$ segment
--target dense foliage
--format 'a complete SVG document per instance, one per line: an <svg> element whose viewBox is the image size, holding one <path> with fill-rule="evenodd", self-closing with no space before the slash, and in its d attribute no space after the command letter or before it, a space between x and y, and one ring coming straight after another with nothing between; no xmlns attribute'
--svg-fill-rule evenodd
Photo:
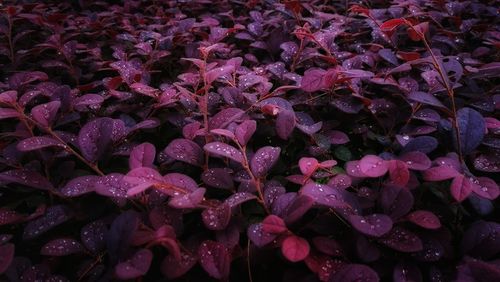
<svg viewBox="0 0 500 282"><path fill-rule="evenodd" d="M0 272L2 281L99 281L120 280L155 281L175 279L179 281L454 281L500 281L500 215L498 202L500 165L499 12L496 1L319 1L235 0L153 1L18 1L0 3Z"/></svg>

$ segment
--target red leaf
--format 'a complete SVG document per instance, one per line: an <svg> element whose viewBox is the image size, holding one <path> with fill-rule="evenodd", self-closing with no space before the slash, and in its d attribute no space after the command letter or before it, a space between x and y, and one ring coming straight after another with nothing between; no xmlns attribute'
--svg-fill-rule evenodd
<svg viewBox="0 0 500 282"><path fill-rule="evenodd" d="M280 217L273 215L269 215L263 220L262 225L262 230L265 232L272 234L279 234L284 232L288 229L287 228L284 221Z"/></svg>
<svg viewBox="0 0 500 282"><path fill-rule="evenodd" d="M415 224L427 229L438 229L442 226L439 219L436 215L431 212L423 210L418 210L411 213L407 216L408 220Z"/></svg>
<svg viewBox="0 0 500 282"><path fill-rule="evenodd" d="M282 243L281 249L283 254L288 260L292 262L296 262L304 260L309 254L310 248L309 243L303 238L292 235L285 239Z"/></svg>
<svg viewBox="0 0 500 282"><path fill-rule="evenodd" d="M410 175L409 172L408 167L405 162L397 160L392 160L388 162L389 172L390 180L391 178L392 183L402 186L406 186L409 180Z"/></svg>
<svg viewBox="0 0 500 282"><path fill-rule="evenodd" d="M397 19L392 19L385 22L380 25L380 29L384 32L389 32L393 30L399 26L405 23L405 22L403 19L399 18Z"/></svg>
<svg viewBox="0 0 500 282"><path fill-rule="evenodd" d="M470 194L472 190L473 183L470 178L466 177L463 175L457 175L453 180L450 187L450 191L453 198L459 202L461 202L467 198Z"/></svg>

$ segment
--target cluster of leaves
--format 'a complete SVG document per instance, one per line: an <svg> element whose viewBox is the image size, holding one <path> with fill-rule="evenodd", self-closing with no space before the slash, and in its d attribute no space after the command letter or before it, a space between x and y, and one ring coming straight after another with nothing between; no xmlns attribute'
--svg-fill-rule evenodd
<svg viewBox="0 0 500 282"><path fill-rule="evenodd" d="M500 162L499 25L497 1L368 1L362 5L341 1L239 1L235 0L155 1L116 1L8 1L0 6L0 194L0 274L10 281L84 281L177 279L184 281L230 280L235 281L500 281L500 215L498 207Z"/></svg>

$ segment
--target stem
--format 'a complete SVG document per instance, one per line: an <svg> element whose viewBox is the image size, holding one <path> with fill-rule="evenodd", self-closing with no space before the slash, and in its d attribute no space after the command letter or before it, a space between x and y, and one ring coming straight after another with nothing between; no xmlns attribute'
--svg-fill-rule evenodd
<svg viewBox="0 0 500 282"><path fill-rule="evenodd" d="M250 241L251 240L247 239L247 267L249 279L250 282L253 282L252 274L251 270L250 253Z"/></svg>
<svg viewBox="0 0 500 282"><path fill-rule="evenodd" d="M9 28L8 41L10 53L10 58L12 63L14 63L14 52L12 40L12 20L10 16L8 16Z"/></svg>
<svg viewBox="0 0 500 282"><path fill-rule="evenodd" d="M456 105L454 97L454 92L453 88L449 84L447 75L443 71L436 57L426 39L424 34L417 30L408 20L404 19L405 23L415 32L416 32L423 42L427 50L430 54L432 58L434 67L439 74L447 91L449 97L451 101L452 107L452 112L453 126L455 130L455 137L457 141L458 153L460 161L463 163L464 161L461 149L460 132L458 124L457 116L457 112Z"/></svg>

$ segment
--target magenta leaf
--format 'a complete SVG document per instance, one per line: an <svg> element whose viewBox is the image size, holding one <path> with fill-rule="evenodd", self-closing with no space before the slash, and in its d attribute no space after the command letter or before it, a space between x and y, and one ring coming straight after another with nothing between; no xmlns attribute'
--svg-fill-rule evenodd
<svg viewBox="0 0 500 282"><path fill-rule="evenodd" d="M17 144L17 149L20 151L24 152L42 149L45 148L58 146L64 148L66 145L51 137L47 136L38 136L34 137L30 137L22 140Z"/></svg>
<svg viewBox="0 0 500 282"><path fill-rule="evenodd" d="M127 197L127 192L132 186L127 182L123 180L124 175L117 173L113 173L100 177L95 183L95 192L100 195L111 197L123 198Z"/></svg>
<svg viewBox="0 0 500 282"><path fill-rule="evenodd" d="M176 160L188 163L193 165L200 166L203 162L203 150L194 142L190 140L186 139L176 139L171 141L164 151L168 156Z"/></svg>
<svg viewBox="0 0 500 282"><path fill-rule="evenodd" d="M226 279L229 275L231 260L231 256L227 248L223 244L213 241L207 240L202 243L198 250L198 255L200 259L200 264L205 271L212 277L218 279Z"/></svg>
<svg viewBox="0 0 500 282"><path fill-rule="evenodd" d="M57 101L53 101L48 103L38 105L34 107L31 111L32 116L34 120L44 127L48 127L51 126L54 121L58 111L61 105L61 102Z"/></svg>
<svg viewBox="0 0 500 282"><path fill-rule="evenodd" d="M64 186L60 190L61 194L67 197L75 197L92 192L94 191L96 182L101 178L97 176L81 176L71 180Z"/></svg>
<svg viewBox="0 0 500 282"><path fill-rule="evenodd" d="M231 218L231 207L227 203L223 203L215 208L208 208L203 210L202 214L202 218L203 222L208 229L213 230L224 230L228 225Z"/></svg>
<svg viewBox="0 0 500 282"><path fill-rule="evenodd" d="M407 216L408 220L417 225L427 229L438 229L441 227L441 223L438 217L433 213L429 211L422 210L418 210L411 213Z"/></svg>
<svg viewBox="0 0 500 282"><path fill-rule="evenodd" d="M161 182L163 179L161 175L154 169L145 167L140 167L132 170L123 177L123 181L127 182L131 187L127 192L127 196L133 196L142 192L149 188L155 184Z"/></svg>
<svg viewBox="0 0 500 282"><path fill-rule="evenodd" d="M303 174L308 176L312 175L317 168L319 168L319 162L314 158L310 158L304 157L299 160L299 168L302 173Z"/></svg>
<svg viewBox="0 0 500 282"><path fill-rule="evenodd" d="M287 229L285 222L279 217L275 215L269 215L263 220L261 224L262 228L262 231L267 233L274 234L279 234L285 232Z"/></svg>
<svg viewBox="0 0 500 282"><path fill-rule="evenodd" d="M440 181L450 179L460 175L460 173L452 167L451 167L447 165L440 165L442 166L433 167L428 169L423 172L423 176L424 180L429 181Z"/></svg>
<svg viewBox="0 0 500 282"><path fill-rule="evenodd" d="M154 145L153 145L149 143L143 143L137 146L131 151L129 159L129 165L130 169L132 169L140 167L153 167L153 163L155 158L156 152Z"/></svg>
<svg viewBox="0 0 500 282"><path fill-rule="evenodd" d="M487 177L479 177L475 182L474 180L474 185L472 185L472 191L476 194L483 198L491 200L495 200L500 194L500 190L498 184L493 180Z"/></svg>
<svg viewBox="0 0 500 282"><path fill-rule="evenodd" d="M170 206L176 208L181 209L185 209L194 208L203 200L206 189L204 188L199 188L194 191L188 194L177 196L171 199L169 203Z"/></svg>
<svg viewBox="0 0 500 282"><path fill-rule="evenodd" d="M159 93L160 92L156 89L150 86L140 83L134 83L130 85L130 88L135 92L145 96L153 97L153 98L157 96Z"/></svg>
<svg viewBox="0 0 500 282"><path fill-rule="evenodd" d="M366 216L352 215L348 217L349 222L350 222L354 229L364 234L375 237L380 237L388 233L392 228L393 224L391 218L383 214L373 214Z"/></svg>
<svg viewBox="0 0 500 282"><path fill-rule="evenodd" d="M69 239L56 239L49 242L43 246L40 252L41 255L50 256L66 256L71 254L78 253L83 251L83 246L77 241L73 239L67 238Z"/></svg>
<svg viewBox="0 0 500 282"><path fill-rule="evenodd" d="M472 192L472 188L474 184L470 178L460 174L456 176L453 180L451 184L450 189L451 194L456 201L461 202L467 198L471 193Z"/></svg>
<svg viewBox="0 0 500 282"><path fill-rule="evenodd" d="M125 280L134 279L145 275L148 271L153 258L153 254L150 250L146 249L139 249L133 256L127 260L116 265L115 270L116 276L120 279Z"/></svg>
<svg viewBox="0 0 500 282"><path fill-rule="evenodd" d="M291 235L286 238L282 243L281 248L282 253L286 259L292 262L296 262L304 260L309 254L310 248L309 244L306 240L302 238L297 236Z"/></svg>
<svg viewBox="0 0 500 282"><path fill-rule="evenodd" d="M170 184L176 187L177 188L181 188L187 191L194 191L198 188L198 184L190 177L184 174L178 173L169 173L163 176L163 183Z"/></svg>
<svg viewBox="0 0 500 282"><path fill-rule="evenodd" d="M2 274L8 269L12 262L14 257L15 251L15 245L11 243L7 243L7 244L0 245L0 274Z"/></svg>
<svg viewBox="0 0 500 282"><path fill-rule="evenodd" d="M281 147L276 147L266 146L258 149L250 161L250 167L253 174L257 177L261 177L267 174L271 168L275 165L279 158L281 151Z"/></svg>
<svg viewBox="0 0 500 282"><path fill-rule="evenodd" d="M204 146L204 150L215 156L224 158L228 158L240 163L242 163L244 160L243 154L236 148L230 145L220 142L211 142L213 143L209 143Z"/></svg>
<svg viewBox="0 0 500 282"><path fill-rule="evenodd" d="M377 156L373 155L365 155L359 162L360 169L363 174L369 177L378 177L382 176L387 173L388 169L388 167L387 162Z"/></svg>
<svg viewBox="0 0 500 282"><path fill-rule="evenodd" d="M422 171L426 170L430 168L432 163L431 162L427 155L421 152L417 151L412 151L414 152L409 152L402 155L398 158L402 161L405 162L409 169L415 170Z"/></svg>
<svg viewBox="0 0 500 282"><path fill-rule="evenodd" d="M16 118L20 116L20 114L17 110L13 109L5 108L0 108L0 120L5 119L12 118Z"/></svg>

